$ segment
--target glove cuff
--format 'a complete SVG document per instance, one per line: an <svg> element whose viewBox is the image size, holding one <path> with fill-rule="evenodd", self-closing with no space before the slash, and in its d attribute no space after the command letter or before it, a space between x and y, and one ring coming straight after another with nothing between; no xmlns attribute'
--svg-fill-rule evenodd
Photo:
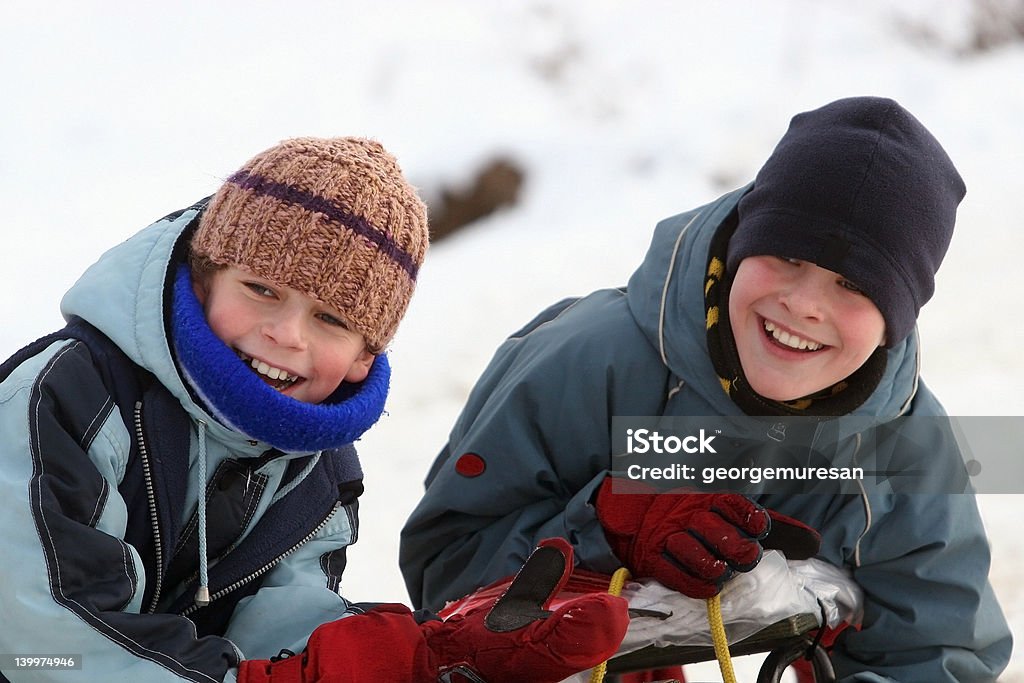
<svg viewBox="0 0 1024 683"><path fill-rule="evenodd" d="M644 519L655 499L654 493L645 485L628 480L620 480L614 484L617 490L613 491L613 478L609 476L604 479L598 490L594 502L596 514L609 546L620 561L631 569L631 551L636 535L643 525Z"/></svg>
<svg viewBox="0 0 1024 683"><path fill-rule="evenodd" d="M424 633L406 606L394 604L381 604L361 615L347 617L321 625L313 632L303 653L277 661L261 660L244 660L239 667L239 683L311 683L315 681L386 681L394 683L411 683L436 680L438 668L431 663Z"/></svg>
<svg viewBox="0 0 1024 683"><path fill-rule="evenodd" d="M240 663L238 677L238 683L304 683L304 674L305 654L298 654L277 661L265 660L245 660Z"/></svg>
<svg viewBox="0 0 1024 683"><path fill-rule="evenodd" d="M773 549L780 550L789 560L805 560L814 557L820 551L821 541L820 533L813 528L794 518L784 515L773 510L768 510L771 525L766 537L760 543L766 549Z"/></svg>

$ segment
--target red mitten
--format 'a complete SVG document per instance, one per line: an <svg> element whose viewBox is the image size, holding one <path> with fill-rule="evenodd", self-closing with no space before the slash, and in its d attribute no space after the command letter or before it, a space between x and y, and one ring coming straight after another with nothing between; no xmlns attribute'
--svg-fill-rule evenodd
<svg viewBox="0 0 1024 683"><path fill-rule="evenodd" d="M504 593L489 610L482 609L452 616L445 622L426 622L427 641L441 674L459 672L462 666L489 683L512 683L526 680L538 683L555 682L596 665L612 656L618 648L628 625L627 604L624 599L602 593L589 594L568 601L552 613L544 610L566 582L572 571L572 548L563 538L542 541ZM464 680L453 676L452 681ZM477 680L467 676L466 681Z"/></svg>
<svg viewBox="0 0 1024 683"><path fill-rule="evenodd" d="M593 594L570 600L553 612L543 610L569 578L572 566L572 547L563 539L548 539L539 545L503 595L493 605L453 616L446 621L433 620L418 625L407 608L400 605L382 605L363 615L346 618L319 627L310 638L305 653L273 663L265 660L242 662L239 683L327 683L372 680L423 683L433 681L503 683L526 680L538 683L553 683L608 659L617 650L628 625L626 600L605 594Z"/></svg>
<svg viewBox="0 0 1024 683"><path fill-rule="evenodd" d="M610 546L616 555L637 578L651 577L672 589L694 598L707 598L716 595L735 571L750 571L762 557L762 549L757 540L764 537L770 528L769 516L764 509L740 494L683 493L677 490L659 493L630 481L618 481L615 486L623 492L612 493L612 480L609 476L601 485L596 500L597 515Z"/></svg>

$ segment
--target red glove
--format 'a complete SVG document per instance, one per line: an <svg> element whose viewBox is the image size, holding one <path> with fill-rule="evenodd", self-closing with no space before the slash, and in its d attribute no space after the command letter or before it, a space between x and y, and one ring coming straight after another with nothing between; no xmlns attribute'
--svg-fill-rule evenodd
<svg viewBox="0 0 1024 683"><path fill-rule="evenodd" d="M510 683L517 681L552 683L599 664L614 654L625 634L628 621L626 600L605 594L593 594L570 600L553 613L543 610L568 579L572 568L572 548L564 539L547 539L539 545L503 595L490 607L454 615L446 621L435 620L418 624L409 609L401 605L382 605L364 614L328 623L313 631L304 653L275 662L265 660L243 661L239 673L239 683L347 683L358 681L482 683Z"/></svg>
<svg viewBox="0 0 1024 683"><path fill-rule="evenodd" d="M620 493L612 493L612 480L609 476L601 485L595 503L598 517L610 547L636 578L651 577L672 589L694 598L707 598L716 595L736 571L749 571L760 561L763 547L778 547L784 551L791 545L794 555L802 555L802 559L815 555L820 539L816 532L795 520L771 513L741 494L714 494L674 491L656 493L650 488L630 481L618 480L615 485ZM773 518L779 520L778 526L791 538L781 538L782 546L767 539Z"/></svg>

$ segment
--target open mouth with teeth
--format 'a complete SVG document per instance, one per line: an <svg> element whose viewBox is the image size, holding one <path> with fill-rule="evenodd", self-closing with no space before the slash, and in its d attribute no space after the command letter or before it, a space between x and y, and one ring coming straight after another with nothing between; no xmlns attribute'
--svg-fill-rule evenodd
<svg viewBox="0 0 1024 683"><path fill-rule="evenodd" d="M284 391L298 382L303 381L303 377L289 374L287 371L271 366L265 362L255 358L236 350L239 357L261 379L273 388L279 391Z"/></svg>
<svg viewBox="0 0 1024 683"><path fill-rule="evenodd" d="M780 328L766 318L763 322L763 326L766 336L778 345L782 346L795 351L802 351L808 353L818 351L826 347L826 345L813 341L807 340Z"/></svg>

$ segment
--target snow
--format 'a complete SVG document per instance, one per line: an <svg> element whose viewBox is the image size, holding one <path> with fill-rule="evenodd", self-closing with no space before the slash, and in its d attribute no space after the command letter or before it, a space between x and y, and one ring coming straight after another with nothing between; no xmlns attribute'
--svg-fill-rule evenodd
<svg viewBox="0 0 1024 683"><path fill-rule="evenodd" d="M1024 324L1013 308L1024 291L1024 269L1019 267L1024 104L1024 42L965 58L955 53L967 40L970 14L967 0L915 0L901 3L782 0L772 3L634 2L467 3L454 0L302 3L285 13L279 3L86 3L67 1L5 3L0 8L0 87L5 99L0 142L0 193L8 252L0 357L60 324L56 302L98 254L160 216L207 195L247 157L287 136L363 134L383 140L427 197L467 179L477 165L500 153L514 158L528 170L522 201L431 249L408 317L393 345L394 382L386 418L360 443L367 484L360 541L351 553L343 592L359 600L406 600L396 560L398 531L419 496L423 477L475 379L503 337L555 299L622 284L640 261L656 220L700 204L752 178L795 113L847 95L878 94L897 98L935 133L957 164L970 189L934 297L921 314L925 379L955 415L1024 415L1024 359L1017 349ZM1019 579L1024 550L1018 531L1024 496L990 495L980 500L993 545L992 579L1016 634L1024 634L1024 590ZM1024 657L1017 655L1001 681L1024 681ZM715 679L714 668L692 674Z"/></svg>

